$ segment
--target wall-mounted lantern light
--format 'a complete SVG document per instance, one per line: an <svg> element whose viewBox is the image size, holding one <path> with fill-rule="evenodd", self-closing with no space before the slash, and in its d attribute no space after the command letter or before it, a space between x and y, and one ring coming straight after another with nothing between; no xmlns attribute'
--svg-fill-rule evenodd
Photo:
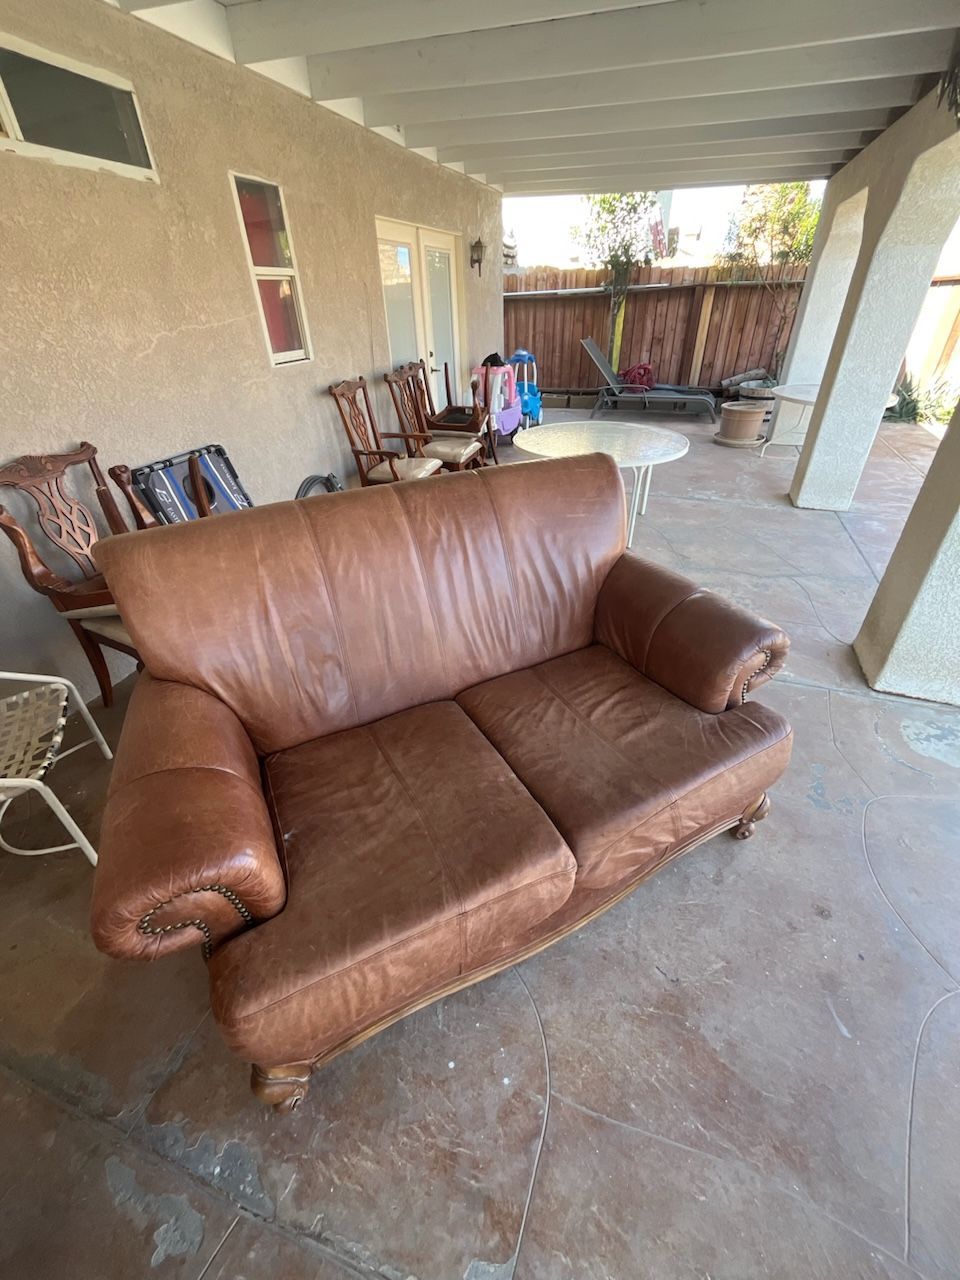
<svg viewBox="0 0 960 1280"><path fill-rule="evenodd" d="M470 268L476 267L478 270L478 276L482 275L482 265L484 258L486 245L480 238L470 244Z"/></svg>

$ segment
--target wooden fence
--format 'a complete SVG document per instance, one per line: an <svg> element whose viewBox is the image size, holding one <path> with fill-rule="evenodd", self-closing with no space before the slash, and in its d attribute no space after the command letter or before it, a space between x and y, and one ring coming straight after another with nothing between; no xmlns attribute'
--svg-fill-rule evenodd
<svg viewBox="0 0 960 1280"><path fill-rule="evenodd" d="M634 270L626 301L619 367L623 369L639 362L651 363L657 381L714 386L722 379L755 367L772 368L776 351L786 349L795 306L783 330L771 290L756 282L730 282L716 267L676 268L639 267ZM598 386L598 373L579 343L581 338L591 336L606 353L609 334L609 296L602 288L608 273L602 270L557 270L544 268L504 277L505 357L518 347L526 347L537 356L540 388L586 389ZM792 282L789 291L799 297L805 273L804 267L771 268L771 276Z"/></svg>

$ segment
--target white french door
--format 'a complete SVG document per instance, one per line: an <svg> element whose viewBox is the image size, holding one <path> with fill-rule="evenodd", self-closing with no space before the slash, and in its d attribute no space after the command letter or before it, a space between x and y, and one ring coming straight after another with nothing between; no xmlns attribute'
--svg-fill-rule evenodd
<svg viewBox="0 0 960 1280"><path fill-rule="evenodd" d="M410 224L378 219L376 223L382 286L392 366L423 357L427 362L435 399L440 406L446 403L443 371L444 363L449 364L453 395L457 399L467 381L461 359L461 305L459 236Z"/></svg>

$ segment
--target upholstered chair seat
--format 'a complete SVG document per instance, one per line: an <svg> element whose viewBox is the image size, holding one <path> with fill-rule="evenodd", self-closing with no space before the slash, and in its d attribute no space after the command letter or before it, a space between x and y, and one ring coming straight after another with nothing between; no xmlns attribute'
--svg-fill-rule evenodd
<svg viewBox="0 0 960 1280"><path fill-rule="evenodd" d="M441 470L443 462L434 456L400 457L393 459L393 465L401 480L411 480L424 479L435 474ZM368 483L375 484L394 483L396 478L392 472L389 461L382 461L371 468L366 472Z"/></svg>

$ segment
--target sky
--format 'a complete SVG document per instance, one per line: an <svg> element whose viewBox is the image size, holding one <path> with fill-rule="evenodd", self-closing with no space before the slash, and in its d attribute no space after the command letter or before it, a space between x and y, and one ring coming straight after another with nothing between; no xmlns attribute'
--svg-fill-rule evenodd
<svg viewBox="0 0 960 1280"><path fill-rule="evenodd" d="M585 220L587 206L584 196L559 195L530 197L505 197L503 201L503 224L505 233L513 232L517 238L520 267L545 266L568 267L588 264L581 261L581 251L573 234L573 228ZM669 226L679 226L681 233L681 262L690 265L708 265L722 246L732 216L740 204L745 187L737 186L681 190L659 194L670 197ZM823 182L815 182L810 185L816 195L822 192Z"/></svg>

